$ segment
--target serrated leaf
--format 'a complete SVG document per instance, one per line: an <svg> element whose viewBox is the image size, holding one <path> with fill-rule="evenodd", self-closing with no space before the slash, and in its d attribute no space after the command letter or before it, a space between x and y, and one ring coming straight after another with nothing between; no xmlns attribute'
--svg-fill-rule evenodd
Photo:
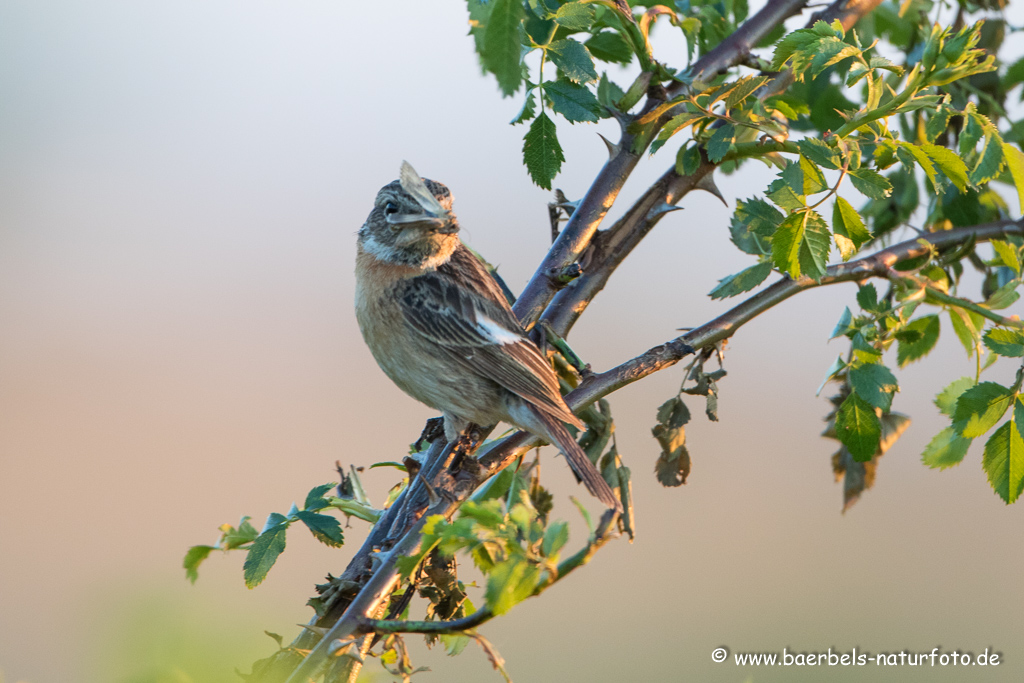
<svg viewBox="0 0 1024 683"><path fill-rule="evenodd" d="M1007 308L1018 300L1020 295L1016 290L1021 283L1015 279L998 288L995 292L993 292L985 302L985 306L994 310L1001 310Z"/></svg>
<svg viewBox="0 0 1024 683"><path fill-rule="evenodd" d="M1008 504L1015 502L1024 488L1024 442L1014 423L1011 419L998 428L988 440L985 446L982 464L994 491Z"/></svg>
<svg viewBox="0 0 1024 683"><path fill-rule="evenodd" d="M340 523L336 517L305 510L297 513L297 518L304 523L317 540L331 547L341 547L344 543L344 537Z"/></svg>
<svg viewBox="0 0 1024 683"><path fill-rule="evenodd" d="M237 529L227 524L220 527L223 535L217 546L223 549L234 549L252 541L259 535L259 531L254 528L250 522L250 517L246 516L241 519Z"/></svg>
<svg viewBox="0 0 1024 683"><path fill-rule="evenodd" d="M748 76L740 79L726 97L725 104L727 110L732 110L740 104L750 96L768 80L768 76Z"/></svg>
<svg viewBox="0 0 1024 683"><path fill-rule="evenodd" d="M600 102L588 88L566 81L551 81L543 84L544 93L550 99L553 109L571 122L597 122L603 112Z"/></svg>
<svg viewBox="0 0 1024 683"><path fill-rule="evenodd" d="M855 393L851 393L844 401L837 412L835 425L837 438L845 445L855 460L859 462L869 461L878 452L881 436L881 425L874 408Z"/></svg>
<svg viewBox="0 0 1024 683"><path fill-rule="evenodd" d="M957 401L962 394L967 390L976 385L975 379L968 377L961 377L951 383L941 392L935 397L934 402L941 412L952 418Z"/></svg>
<svg viewBox="0 0 1024 683"><path fill-rule="evenodd" d="M793 214L788 217L778 226L772 239L772 259L775 266L795 279L801 274L799 257L805 230L805 223L804 216L800 214Z"/></svg>
<svg viewBox="0 0 1024 683"><path fill-rule="evenodd" d="M263 581L281 553L286 549L286 539L287 523L282 522L265 529L255 540L249 550L243 566L243 574L246 586L251 589L257 586Z"/></svg>
<svg viewBox="0 0 1024 683"><path fill-rule="evenodd" d="M560 25L571 30L578 30L582 31L588 29L594 21L595 15L595 10L591 5L580 2L570 2L559 7L554 17L555 21Z"/></svg>
<svg viewBox="0 0 1024 683"><path fill-rule="evenodd" d="M989 430L1002 418L1014 397L1008 388L993 382L984 382L965 390L957 400L953 415L953 427L957 433L969 438L974 438L980 436Z"/></svg>
<svg viewBox="0 0 1024 683"><path fill-rule="evenodd" d="M771 236L784 219L784 215L762 199L738 200L736 208L730 223L730 232L733 243L743 252L754 255L762 255L766 250L764 238Z"/></svg>
<svg viewBox="0 0 1024 683"><path fill-rule="evenodd" d="M986 135L980 158L975 166L971 171L969 177L971 182L975 185L981 185L997 177L1002 169L1005 162L1002 141L996 133Z"/></svg>
<svg viewBox="0 0 1024 683"><path fill-rule="evenodd" d="M524 139L523 154L524 162L533 181L539 186L547 190L551 190L551 181L560 170L564 157L557 139L555 123L542 111L531 125Z"/></svg>
<svg viewBox="0 0 1024 683"><path fill-rule="evenodd" d="M325 507L328 504L325 498L325 494L336 486L336 484L330 483L318 486L310 490L306 497L304 504L304 509L317 508L317 509Z"/></svg>
<svg viewBox="0 0 1024 683"><path fill-rule="evenodd" d="M921 316L910 323L895 335L898 341L897 359L899 367L904 367L911 362L918 360L928 354L939 339L940 325L939 317L935 315Z"/></svg>
<svg viewBox="0 0 1024 683"><path fill-rule="evenodd" d="M199 545L190 547L183 560L183 567L186 572L186 577L193 585L198 577L198 567L209 555L215 548L208 545Z"/></svg>
<svg viewBox="0 0 1024 683"><path fill-rule="evenodd" d="M801 154L798 161L790 162L782 172L782 178L796 194L805 196L815 194L827 190L828 186L818 167Z"/></svg>
<svg viewBox="0 0 1024 683"><path fill-rule="evenodd" d="M771 183L768 188L767 195L772 202L781 208L791 212L805 208L805 204L803 198L794 191L782 178L778 178Z"/></svg>
<svg viewBox="0 0 1024 683"><path fill-rule="evenodd" d="M872 169L864 168L859 168L848 172L851 181L855 188L866 196L872 199L880 200L890 196L892 192L892 184L885 178Z"/></svg>
<svg viewBox="0 0 1024 683"><path fill-rule="evenodd" d="M812 75L817 76L828 67L850 57L860 54L860 50L854 46L846 43L834 36L828 36L821 39L815 46L814 56L811 62L810 71Z"/></svg>
<svg viewBox="0 0 1024 683"><path fill-rule="evenodd" d="M799 29L789 34L779 41L775 48L771 69L774 71L779 71L788 59L795 54L804 52L812 45L817 42L818 36L808 29Z"/></svg>
<svg viewBox="0 0 1024 683"><path fill-rule="evenodd" d="M735 127L731 124L726 124L716 129L707 142L705 147L709 158L712 162L717 163L727 154L735 138Z"/></svg>
<svg viewBox="0 0 1024 683"><path fill-rule="evenodd" d="M571 38L552 42L548 47L548 55L566 78L577 84L584 84L597 80L598 75L590 54L583 44Z"/></svg>
<svg viewBox="0 0 1024 683"><path fill-rule="evenodd" d="M1021 272L1021 265L1020 256L1017 247L1003 240L992 240L991 244L1001 263L1010 268L1019 276Z"/></svg>
<svg viewBox="0 0 1024 683"><path fill-rule="evenodd" d="M966 191L969 183L967 167L962 158L953 151L947 148L932 144L924 143L920 147L961 193Z"/></svg>
<svg viewBox="0 0 1024 683"><path fill-rule="evenodd" d="M671 118L665 125L659 133L653 144L652 142L650 153L653 154L669 140L674 135L687 125L699 119L703 118L703 114L689 112L685 112ZM698 154L698 163L699 161L699 151Z"/></svg>
<svg viewBox="0 0 1024 683"><path fill-rule="evenodd" d="M910 165L910 159L922 168L932 185L933 189L936 194L941 194L941 187L937 184L935 165L923 149L915 145L901 141L900 140L898 150L902 154L901 159L905 164Z"/></svg>
<svg viewBox="0 0 1024 683"><path fill-rule="evenodd" d="M822 140L815 138L806 138L796 142L802 155L818 165L833 170L839 170L842 165L841 155L837 149L830 146Z"/></svg>
<svg viewBox="0 0 1024 683"><path fill-rule="evenodd" d="M848 261L851 257L855 255L862 245L871 239L871 234L865 225L859 214L846 199L837 196L833 211L833 228L836 244L844 261Z"/></svg>
<svg viewBox="0 0 1024 683"><path fill-rule="evenodd" d="M657 419L659 423L671 429L677 429L682 427L690 421L691 415L686 405L680 397L676 396L662 404L657 411Z"/></svg>
<svg viewBox="0 0 1024 683"><path fill-rule="evenodd" d="M487 578L487 587L485 593L486 604L495 615L501 615L523 600L531 596L536 587L540 577L540 568L520 558L514 557L494 566Z"/></svg>
<svg viewBox="0 0 1024 683"><path fill-rule="evenodd" d="M523 4L520 0L493 0L492 6L484 32L484 47L483 58L486 68L496 76L500 89L505 97L515 93L522 83L520 25L525 15Z"/></svg>
<svg viewBox="0 0 1024 683"><path fill-rule="evenodd" d="M877 310L878 306L878 299L877 290L872 282L860 285L856 297L858 304L864 311L873 312Z"/></svg>
<svg viewBox="0 0 1024 683"><path fill-rule="evenodd" d="M772 271L770 262L762 262L720 280L718 285L708 295L713 299L722 299L734 296L752 290L762 283Z"/></svg>
<svg viewBox="0 0 1024 683"><path fill-rule="evenodd" d="M517 125L533 119L536 114L535 98L533 92L533 88L529 88L526 92L523 104L516 116L510 123L513 125Z"/></svg>
<svg viewBox="0 0 1024 683"><path fill-rule="evenodd" d="M622 64L629 64L633 58L633 53L627 41L615 31L603 31L593 36L585 42L592 55L596 58L606 62Z"/></svg>
<svg viewBox="0 0 1024 683"><path fill-rule="evenodd" d="M676 173L684 177L692 175L699 169L702 159L699 147L696 145L685 145L679 149L677 153L675 167ZM655 146L652 145L652 151Z"/></svg>
<svg viewBox="0 0 1024 683"><path fill-rule="evenodd" d="M1005 357L1024 357L1024 333L1017 330L996 328L992 328L986 332L983 339L984 344L993 352Z"/></svg>
<svg viewBox="0 0 1024 683"><path fill-rule="evenodd" d="M925 128L925 138L929 143L933 143L937 139L939 135L946 131L951 117L953 113L949 107L944 106L940 106L932 117L927 122Z"/></svg>
<svg viewBox="0 0 1024 683"><path fill-rule="evenodd" d="M854 391L869 404L886 412L890 410L894 394L898 389L898 384L896 378L888 368L883 365L875 363L868 363L852 368L849 372L849 381Z"/></svg>
<svg viewBox="0 0 1024 683"><path fill-rule="evenodd" d="M825 275L832 238L824 221L815 212L809 212L799 253L800 270L802 274L815 280L819 280Z"/></svg>
<svg viewBox="0 0 1024 683"><path fill-rule="evenodd" d="M1024 153L1011 143L1003 143L1003 151L1006 163L1009 169L1018 197L1020 209L1024 213Z"/></svg>
<svg viewBox="0 0 1024 683"><path fill-rule="evenodd" d="M947 427L938 433L925 448L922 454L922 462L929 467L939 469L946 469L960 463L966 455L972 440L957 434L952 427Z"/></svg>

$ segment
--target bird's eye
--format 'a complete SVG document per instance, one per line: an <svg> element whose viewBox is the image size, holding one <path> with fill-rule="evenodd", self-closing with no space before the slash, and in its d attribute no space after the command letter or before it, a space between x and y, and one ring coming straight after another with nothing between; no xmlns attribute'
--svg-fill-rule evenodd
<svg viewBox="0 0 1024 683"><path fill-rule="evenodd" d="M396 203L392 201L388 201L385 205L383 210L385 215L392 215L398 213L398 207Z"/></svg>

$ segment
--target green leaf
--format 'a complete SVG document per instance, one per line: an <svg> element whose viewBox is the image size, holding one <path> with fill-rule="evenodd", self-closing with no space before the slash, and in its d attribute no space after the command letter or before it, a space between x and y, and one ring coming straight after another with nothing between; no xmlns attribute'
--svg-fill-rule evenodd
<svg viewBox="0 0 1024 683"><path fill-rule="evenodd" d="M533 92L533 88L528 88L525 95L523 104L516 116L510 123L513 125L517 125L533 119L536 114L536 109L535 98Z"/></svg>
<svg viewBox="0 0 1024 683"><path fill-rule="evenodd" d="M852 314L849 307L845 307L843 312L839 320L833 330L829 338L830 340L847 334L850 329L852 321Z"/></svg>
<svg viewBox="0 0 1024 683"><path fill-rule="evenodd" d="M1021 211L1024 212L1024 153L1014 145L1009 143L1003 143L1003 152L1017 193Z"/></svg>
<svg viewBox="0 0 1024 683"><path fill-rule="evenodd" d="M198 567L209 555L215 548L208 545L199 545L190 547L183 560L183 567L186 572L186 577L193 585L198 577Z"/></svg>
<svg viewBox="0 0 1024 683"><path fill-rule="evenodd" d="M554 17L556 22L560 25L571 30L587 30L594 21L595 15L595 10L591 5L580 2L570 2L559 7Z"/></svg>
<svg viewBox="0 0 1024 683"><path fill-rule="evenodd" d="M336 484L330 483L318 486L309 491L304 503L304 508L308 510L312 508L319 509L327 506L329 502L324 498L325 494L336 486Z"/></svg>
<svg viewBox="0 0 1024 683"><path fill-rule="evenodd" d="M1013 280L1000 287L990 295L984 304L989 308L995 310L1000 310L1008 307L1017 301L1020 295L1016 290L1020 283L1018 280Z"/></svg>
<svg viewBox="0 0 1024 683"><path fill-rule="evenodd" d="M781 208L789 212L798 211L806 207L803 197L795 193L793 189L782 178L778 178L771 183L768 188L767 195L771 201Z"/></svg>
<svg viewBox="0 0 1024 683"><path fill-rule="evenodd" d="M684 176L689 176L695 173L701 165L702 157L698 145L685 145L679 149L677 153L675 167L677 174ZM653 152L658 141L656 140L651 148Z"/></svg>
<svg viewBox="0 0 1024 683"><path fill-rule="evenodd" d="M899 141L898 152L902 161L909 167L912 166L912 161L922 168L932 185L933 191L937 194L941 194L941 188L937 182L935 166L930 158L923 149L913 144Z"/></svg>
<svg viewBox="0 0 1024 683"><path fill-rule="evenodd" d="M782 40L778 42L775 48L771 69L773 71L779 71L788 59L796 54L806 52L809 47L817 42L819 38L810 29L799 29L785 36Z"/></svg>
<svg viewBox="0 0 1024 683"><path fill-rule="evenodd" d="M703 114L689 112L685 112L671 118L664 126L651 146L650 153L653 154L661 147L674 135L685 126L699 119L703 118ZM699 160L699 151L698 154L698 162Z"/></svg>
<svg viewBox="0 0 1024 683"><path fill-rule="evenodd" d="M859 168L848 172L851 181L855 188L869 198L879 200L888 197L892 192L892 185L888 180L873 170L866 168Z"/></svg>
<svg viewBox="0 0 1024 683"><path fill-rule="evenodd" d="M603 112L602 106L595 96L588 88L566 81L558 81L543 83L544 93L550 100L555 111L561 114L570 122L597 122Z"/></svg>
<svg viewBox="0 0 1024 683"><path fill-rule="evenodd" d="M827 371L826 375L821 384L818 388L815 395L818 396L824 388L826 384L836 376L840 372L847 367L847 363L842 358L842 356L838 356Z"/></svg>
<svg viewBox="0 0 1024 683"><path fill-rule="evenodd" d="M934 163L961 193L965 192L969 183L967 167L962 158L952 150L941 146L926 143L921 145L921 148Z"/></svg>
<svg viewBox="0 0 1024 683"><path fill-rule="evenodd" d="M996 133L986 135L980 158L969 176L971 182L975 185L981 185L997 177L1005 163L1002 140Z"/></svg>
<svg viewBox="0 0 1024 683"><path fill-rule="evenodd" d="M743 252L754 255L763 255L766 251L764 237L770 237L784 219L784 215L762 199L737 200L736 209L730 222L730 232L733 243Z"/></svg>
<svg viewBox="0 0 1024 683"><path fill-rule="evenodd" d="M243 573L246 586L251 589L257 586L263 581L281 553L285 550L288 522L279 522L265 529L253 543L249 550L243 566Z"/></svg>
<svg viewBox="0 0 1024 683"><path fill-rule="evenodd" d="M802 274L815 280L819 280L825 275L832 238L827 226L817 213L809 211L799 254L800 269Z"/></svg>
<svg viewBox="0 0 1024 683"><path fill-rule="evenodd" d="M722 299L734 296L752 290L763 282L771 272L771 262L761 262L739 272L720 280L718 285L708 295L713 299Z"/></svg>
<svg viewBox="0 0 1024 683"><path fill-rule="evenodd" d="M1005 423L994 432L985 445L982 465L995 492L1008 504L1015 502L1024 488L1024 442L1013 420Z"/></svg>
<svg viewBox="0 0 1024 683"><path fill-rule="evenodd" d="M1012 269L1018 277L1021 273L1021 265L1020 256L1017 247L1003 240L992 240L991 243L997 256L1002 264Z"/></svg>
<svg viewBox="0 0 1024 683"><path fill-rule="evenodd" d="M531 596L536 587L540 577L540 569L523 559L513 557L494 566L487 579L487 587L485 593L486 604L495 615L501 615L523 600Z"/></svg>
<svg viewBox="0 0 1024 683"><path fill-rule="evenodd" d="M628 65L633 59L633 52L628 43L621 35L613 31L603 31L596 34L584 43L594 57L605 62Z"/></svg>
<svg viewBox="0 0 1024 683"><path fill-rule="evenodd" d="M859 214L846 199L837 196L833 211L833 228L836 245L844 261L848 261L859 250L862 245L871 239L871 234L865 225Z"/></svg>
<svg viewBox="0 0 1024 683"><path fill-rule="evenodd" d="M983 341L988 348L995 353L1005 357L1024 357L1024 333L1017 330L994 328L987 331L984 336Z"/></svg>
<svg viewBox="0 0 1024 683"><path fill-rule="evenodd" d="M624 93L621 88L607 77L607 73L602 73L597 88L597 97L600 103L608 108L616 108L616 105L624 95Z"/></svg>
<svg viewBox="0 0 1024 683"><path fill-rule="evenodd" d="M799 214L792 214L779 225L772 239L772 260L776 267L794 278L798 278L801 274L799 257L804 235L805 227L804 215Z"/></svg>
<svg viewBox="0 0 1024 683"><path fill-rule="evenodd" d="M844 401L837 412L835 425L837 437L847 448L855 460L859 462L870 461L879 449L881 434L881 425L874 408L855 393L851 393Z"/></svg>
<svg viewBox="0 0 1024 683"><path fill-rule="evenodd" d="M1013 399L1013 395L1008 388L993 382L983 382L964 391L957 400L953 415L953 428L961 435L970 438L981 436L995 425L1005 413Z"/></svg>
<svg viewBox="0 0 1024 683"><path fill-rule="evenodd" d="M597 80L598 76L592 59L586 47L582 43L570 38L551 43L548 48L548 55L566 78L577 84L584 84Z"/></svg>
<svg viewBox="0 0 1024 683"><path fill-rule="evenodd" d="M546 528L543 539L542 546L542 554L546 557L551 557L556 553L568 542L569 536L569 532L568 525L564 522L559 521L551 524Z"/></svg>
<svg viewBox="0 0 1024 683"><path fill-rule="evenodd" d="M331 547L341 547L344 543L344 537L340 523L335 517L305 510L297 513L296 517L304 523L317 540Z"/></svg>
<svg viewBox="0 0 1024 683"><path fill-rule="evenodd" d="M249 521L250 517L246 516L241 519L237 529L228 525L222 526L223 535L218 545L220 548L228 550L237 548L245 544L253 541L259 535L259 531L254 528Z"/></svg>
<svg viewBox="0 0 1024 683"><path fill-rule="evenodd" d="M805 196L815 194L827 190L828 186L821 172L816 165L801 155L798 161L792 162L782 171L782 177L796 194Z"/></svg>
<svg viewBox="0 0 1024 683"><path fill-rule="evenodd" d="M860 50L854 46L846 43L834 36L824 37L816 44L810 70L812 75L817 76L826 68L847 58L860 54Z"/></svg>
<svg viewBox="0 0 1024 683"><path fill-rule="evenodd" d="M763 76L754 77L748 76L738 80L735 85L729 92L725 100L725 106L727 110L731 110L735 108L744 101L767 81L769 77Z"/></svg>
<svg viewBox="0 0 1024 683"><path fill-rule="evenodd" d="M941 392L936 397L934 402L941 412L952 418L957 401L962 394L967 390L976 385L975 379L968 377L961 377L951 383Z"/></svg>
<svg viewBox="0 0 1024 683"><path fill-rule="evenodd" d="M849 380L854 391L869 404L886 412L890 411L894 393L899 390L896 378L888 368L881 364L869 363L852 368L849 372Z"/></svg>
<svg viewBox="0 0 1024 683"><path fill-rule="evenodd" d="M542 111L539 116L534 120L524 138L523 154L524 162L533 181L542 188L550 190L552 180L559 171L564 160L562 150L557 140L555 123Z"/></svg>
<svg viewBox="0 0 1024 683"><path fill-rule="evenodd" d="M981 317L962 309L951 307L948 310L953 329L964 348L968 356L971 357L976 349L977 345L981 340L980 329L982 325L976 324L975 317Z"/></svg>
<svg viewBox="0 0 1024 683"><path fill-rule="evenodd" d="M897 359L899 367L904 367L911 362L918 360L928 354L939 339L940 323L938 315L921 316L907 325L895 335L898 341Z"/></svg>
<svg viewBox="0 0 1024 683"><path fill-rule="evenodd" d="M865 311L874 312L878 309L878 301L877 290L871 282L859 286L856 298L859 306Z"/></svg>
<svg viewBox="0 0 1024 683"><path fill-rule="evenodd" d="M483 57L486 68L496 76L500 88L504 96L510 96L517 91L522 81L520 25L525 16L524 6L520 0L493 0L492 7L484 32L484 48Z"/></svg>
<svg viewBox="0 0 1024 683"><path fill-rule="evenodd" d="M930 468L946 469L960 463L965 456L971 443L971 439L958 435L952 427L947 427L938 433L926 447L922 455L922 462Z"/></svg>
<svg viewBox="0 0 1024 683"><path fill-rule="evenodd" d="M712 162L717 163L727 154L735 138L735 127L731 124L727 124L716 129L706 144L706 150L709 158Z"/></svg>
<svg viewBox="0 0 1024 683"><path fill-rule="evenodd" d="M830 146L822 140L815 138L806 138L796 142L802 155L816 164L832 170L839 170L842 165L842 160L838 150Z"/></svg>

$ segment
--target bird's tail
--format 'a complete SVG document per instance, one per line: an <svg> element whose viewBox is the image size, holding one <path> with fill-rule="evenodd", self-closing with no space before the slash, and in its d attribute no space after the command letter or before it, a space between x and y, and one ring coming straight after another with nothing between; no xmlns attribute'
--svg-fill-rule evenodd
<svg viewBox="0 0 1024 683"><path fill-rule="evenodd" d="M544 438L558 447L565 456L572 470L585 485L588 491L608 507L622 513L622 504L593 463L575 440L569 433L560 420L531 404L523 402L517 416L523 428Z"/></svg>

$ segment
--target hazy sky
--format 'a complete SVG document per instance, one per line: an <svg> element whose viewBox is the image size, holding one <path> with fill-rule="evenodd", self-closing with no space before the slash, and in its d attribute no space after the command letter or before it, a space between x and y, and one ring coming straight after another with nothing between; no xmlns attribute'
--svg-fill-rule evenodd
<svg viewBox="0 0 1024 683"><path fill-rule="evenodd" d="M350 551L327 549L296 528L282 559L256 591L243 588L240 555L213 556L190 587L179 565L187 546L216 540L218 526L250 513L257 524L332 477L334 460L363 465L400 458L431 412L393 387L364 348L352 312L354 239L378 188L395 178L402 159L451 187L466 241L497 265L514 290L521 289L549 241L545 193L531 184L520 161L523 128L506 125L520 106L479 73L461 2L50 2L5 0L0 7L0 664L8 683L115 683L156 680L177 669L204 681L225 680L274 648L263 629L293 637L314 583L343 568ZM826 338L856 289L848 285L801 295L747 326L729 343L718 425L704 421L697 401L688 439L695 467L686 487L665 490L653 479L655 411L682 379L676 368L612 396L619 448L634 474L639 538L610 544L585 570L484 628L517 681L705 680L710 681L963 681L962 670L746 669L711 663L710 650L798 650L997 649L1006 662L969 680L1016 681L1024 674L1019 505L1007 508L992 492L980 467L980 444L952 472L929 471L918 462L921 449L944 424L930 400L947 382L973 370L947 324L934 357L898 373L903 390L893 405L915 422L882 462L876 486L845 516L829 460L836 443L819 437L830 404L814 392L842 345ZM689 196L636 251L577 327L570 342L596 369L605 369L727 309L705 297L718 279L752 263L728 243L728 212L771 179L765 168L751 166L743 175L719 179L730 208L707 195ZM558 127L569 161L555 184L578 199L606 154L596 131L615 136L614 123ZM432 667L422 681L500 681L472 645L459 659L418 651L415 664ZM583 496L561 459L544 450L544 477L556 493L556 516L577 521L567 495ZM627 202L672 162L669 149L642 165L623 193ZM379 469L366 476L372 498L380 503L395 476ZM197 672L210 659L219 659L215 674ZM348 534L356 545L363 529L357 520Z"/></svg>

